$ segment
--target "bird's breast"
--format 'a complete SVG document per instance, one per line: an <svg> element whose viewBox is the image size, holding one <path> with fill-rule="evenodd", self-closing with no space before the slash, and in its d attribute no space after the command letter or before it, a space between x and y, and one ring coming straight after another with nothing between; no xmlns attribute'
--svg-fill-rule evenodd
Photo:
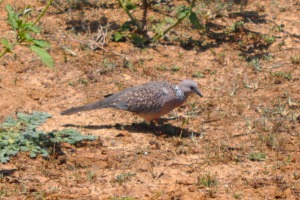
<svg viewBox="0 0 300 200"><path fill-rule="evenodd" d="M180 101L182 102L175 100L177 101L173 101L165 102L161 108L156 110L157 111L149 112L140 112L136 114L138 115L147 121L151 121L159 119L162 116L168 113L177 107L178 107L184 103L184 101Z"/></svg>

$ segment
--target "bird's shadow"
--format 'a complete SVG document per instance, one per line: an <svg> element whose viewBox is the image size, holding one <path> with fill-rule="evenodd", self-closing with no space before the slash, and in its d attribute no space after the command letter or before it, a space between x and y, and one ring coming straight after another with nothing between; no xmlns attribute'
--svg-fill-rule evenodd
<svg viewBox="0 0 300 200"><path fill-rule="evenodd" d="M0 176L6 177L4 176L11 176L15 171L16 173L17 169L8 169L4 170L0 170Z"/></svg>
<svg viewBox="0 0 300 200"><path fill-rule="evenodd" d="M201 135L202 134L194 131L193 131L174 126L170 124L154 125L149 124L145 122L140 122L142 123L133 123L130 125L114 124L116 125L90 125L84 126L72 124L67 124L63 127L81 128L97 130L102 129L108 129L125 130L129 132L140 132L148 134L159 135L163 136L164 137L172 137L176 136L186 138L193 136L197 136L196 137Z"/></svg>

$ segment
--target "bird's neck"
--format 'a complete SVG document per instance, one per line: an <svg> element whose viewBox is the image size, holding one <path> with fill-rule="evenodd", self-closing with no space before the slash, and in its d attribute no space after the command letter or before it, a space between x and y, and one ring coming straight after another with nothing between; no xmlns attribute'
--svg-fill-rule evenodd
<svg viewBox="0 0 300 200"><path fill-rule="evenodd" d="M176 85L173 89L176 97L179 102L182 102L186 100L186 97L184 92L177 86Z"/></svg>

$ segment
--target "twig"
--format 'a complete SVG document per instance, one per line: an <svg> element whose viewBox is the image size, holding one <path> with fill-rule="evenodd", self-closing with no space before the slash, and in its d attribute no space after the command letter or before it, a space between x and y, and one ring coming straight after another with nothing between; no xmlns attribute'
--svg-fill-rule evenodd
<svg viewBox="0 0 300 200"><path fill-rule="evenodd" d="M73 51L68 48L63 44L62 43L61 47L72 55L75 56L77 56L77 54Z"/></svg>
<svg viewBox="0 0 300 200"><path fill-rule="evenodd" d="M163 174L167 169L168 168L175 163L169 163L158 175L153 179L156 180L163 175ZM171 160L171 162L172 162L172 161Z"/></svg>
<svg viewBox="0 0 300 200"><path fill-rule="evenodd" d="M41 14L40 12L40 14L35 21L32 26L32 27L36 25L44 15L50 6L52 4L53 0L49 0L47 3L47 4L43 10Z"/></svg>
<svg viewBox="0 0 300 200"><path fill-rule="evenodd" d="M127 60L127 56L125 55L120 54L106 49L104 47L97 44L94 45L96 46L100 49L107 53L111 53L117 56L124 58L124 60ZM67 34L66 34L69 38L70 40L78 43L87 45L88 43L89 42L83 41L79 41L72 38Z"/></svg>
<svg viewBox="0 0 300 200"><path fill-rule="evenodd" d="M100 26L100 30L98 27L98 33L94 39L89 40L89 45L92 50L93 50L97 49L92 46L97 46L98 44L99 43L101 44L98 46L102 46L102 47L106 44L106 40L108 29L103 30L103 28L104 27ZM109 23L106 25L109 26Z"/></svg>
<svg viewBox="0 0 300 200"><path fill-rule="evenodd" d="M175 159L173 159L158 175L153 179L156 180L161 177L166 170L171 166L173 165L186 166L191 168L193 172L195 169L195 168L191 166L194 165L198 165L200 164L203 169L207 166L209 165L205 162L199 163L197 162L189 164L185 164L173 162L171 162ZM197 169L200 169L200 167L197 167Z"/></svg>

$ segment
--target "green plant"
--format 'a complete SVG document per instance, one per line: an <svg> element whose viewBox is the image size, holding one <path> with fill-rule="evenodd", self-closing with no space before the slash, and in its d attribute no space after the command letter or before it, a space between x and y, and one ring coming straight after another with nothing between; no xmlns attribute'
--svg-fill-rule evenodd
<svg viewBox="0 0 300 200"><path fill-rule="evenodd" d="M171 68L172 71L174 72L178 72L180 70L180 66L176 65L173 65Z"/></svg>
<svg viewBox="0 0 300 200"><path fill-rule="evenodd" d="M273 31L278 32L282 32L283 30L283 25L279 25L275 24L272 28Z"/></svg>
<svg viewBox="0 0 300 200"><path fill-rule="evenodd" d="M78 82L79 84L87 86L89 83L89 81L88 80L84 78L80 78L79 80L78 78Z"/></svg>
<svg viewBox="0 0 300 200"><path fill-rule="evenodd" d="M156 67L158 71L159 70L162 71L166 71L168 67L165 65L161 65Z"/></svg>
<svg viewBox="0 0 300 200"><path fill-rule="evenodd" d="M87 177L88 181L92 182L96 177L96 175L94 171L89 170L87 173Z"/></svg>
<svg viewBox="0 0 300 200"><path fill-rule="evenodd" d="M244 28L244 22L242 21L238 21L236 22L232 25L228 27L227 26L224 32L226 33L224 34L229 34L235 32L237 32Z"/></svg>
<svg viewBox="0 0 300 200"><path fill-rule="evenodd" d="M254 58L250 61L250 65L254 68L255 71L261 71L262 69L260 62L258 58Z"/></svg>
<svg viewBox="0 0 300 200"><path fill-rule="evenodd" d="M205 78L205 77L204 73L203 73L199 71L195 72L192 76L194 78Z"/></svg>
<svg viewBox="0 0 300 200"><path fill-rule="evenodd" d="M241 199L242 198L242 194L236 193L234 193L233 196L235 199Z"/></svg>
<svg viewBox="0 0 300 200"><path fill-rule="evenodd" d="M287 8L285 7L281 7L279 8L280 12L284 12L287 11Z"/></svg>
<svg viewBox="0 0 300 200"><path fill-rule="evenodd" d="M270 45L271 44L275 42L276 38L272 36L266 34L262 36L262 38L266 44Z"/></svg>
<svg viewBox="0 0 300 200"><path fill-rule="evenodd" d="M27 21L27 17L29 16L32 9L26 8L21 12L23 13L18 13L14 10L10 4L6 4L6 10L8 14L8 18L7 19L8 23L12 28L14 32L15 37L12 42L5 38L1 38L1 42L4 49L0 54L0 58L4 56L7 53L12 52L15 46L18 45L26 46L28 48L33 52L39 56L44 64L52 69L54 67L54 63L53 59L46 49L50 47L50 44L44 40L36 39L33 35L41 32L41 29L36 25L44 15L51 4L52 4L53 0L48 0L47 4L43 10L34 22L30 21Z"/></svg>
<svg viewBox="0 0 300 200"><path fill-rule="evenodd" d="M119 30L112 35L114 41L120 41L127 37L131 39L135 45L142 45L145 43L152 41L154 42L160 40L164 36L172 29L179 25L184 19L188 18L194 28L199 29L201 25L197 16L195 12L191 9L195 8L196 0L192 0L188 6L181 6L177 7L177 16L175 20L167 16L161 23L156 23L152 19L151 27L155 30L156 34L150 38L145 34L147 29L131 12L131 10L135 10L139 5L135 4L130 0L118 0L119 4L123 9L129 17L131 21L125 22ZM151 5L147 1L143 1L143 6L145 10ZM166 24L170 25L165 28L162 27Z"/></svg>
<svg viewBox="0 0 300 200"><path fill-rule="evenodd" d="M211 187L217 185L217 179L215 175L214 177L211 173L207 173L203 175L202 176L197 178L198 179L197 184L199 186Z"/></svg>
<svg viewBox="0 0 300 200"><path fill-rule="evenodd" d="M6 189L1 189L0 192L0 197L4 197L7 196L8 192Z"/></svg>
<svg viewBox="0 0 300 200"><path fill-rule="evenodd" d="M253 152L255 153L250 153L249 156L249 160L254 161L265 161L266 159L266 155L264 153L260 152Z"/></svg>
<svg viewBox="0 0 300 200"><path fill-rule="evenodd" d="M271 71L270 75L271 73L271 76L284 78L285 79L290 80L288 81L292 80L292 74L289 72L285 72L280 71L272 73Z"/></svg>
<svg viewBox="0 0 300 200"><path fill-rule="evenodd" d="M133 4L131 0L118 0L118 1L120 5L124 10L126 13L130 18L134 25L137 26L138 29L141 29L142 28L140 22L134 17L135 16L131 14L130 10L134 10L137 6L136 4Z"/></svg>
<svg viewBox="0 0 300 200"><path fill-rule="evenodd" d="M119 183L119 184L123 184L122 183L129 180L130 178L131 177L135 175L136 175L136 174L132 172L127 172L129 173L123 173L119 175L118 174L115 178L115 181Z"/></svg>
<svg viewBox="0 0 300 200"><path fill-rule="evenodd" d="M21 113L17 114L17 120L9 116L0 126L0 162L6 163L10 158L20 152L28 152L29 156L33 158L40 154L44 157L47 157L52 148L59 146L60 143L66 143L75 144L84 140L93 140L97 138L95 136L87 135L81 135L78 131L69 129L64 129L59 131L45 132L37 129L40 125L44 123L52 115L46 113L40 112L34 112L31 114L27 114Z"/></svg>
<svg viewBox="0 0 300 200"><path fill-rule="evenodd" d="M154 41L158 41L160 39L165 35L172 29L180 24L184 19L188 17L194 28L199 29L201 25L200 26L199 20L197 17L196 13L193 11L192 10L194 7L196 3L196 0L192 0L189 6L181 6L177 8L177 15L178 13L177 19L176 21L164 30L160 32L157 32L155 36L151 39Z"/></svg>

